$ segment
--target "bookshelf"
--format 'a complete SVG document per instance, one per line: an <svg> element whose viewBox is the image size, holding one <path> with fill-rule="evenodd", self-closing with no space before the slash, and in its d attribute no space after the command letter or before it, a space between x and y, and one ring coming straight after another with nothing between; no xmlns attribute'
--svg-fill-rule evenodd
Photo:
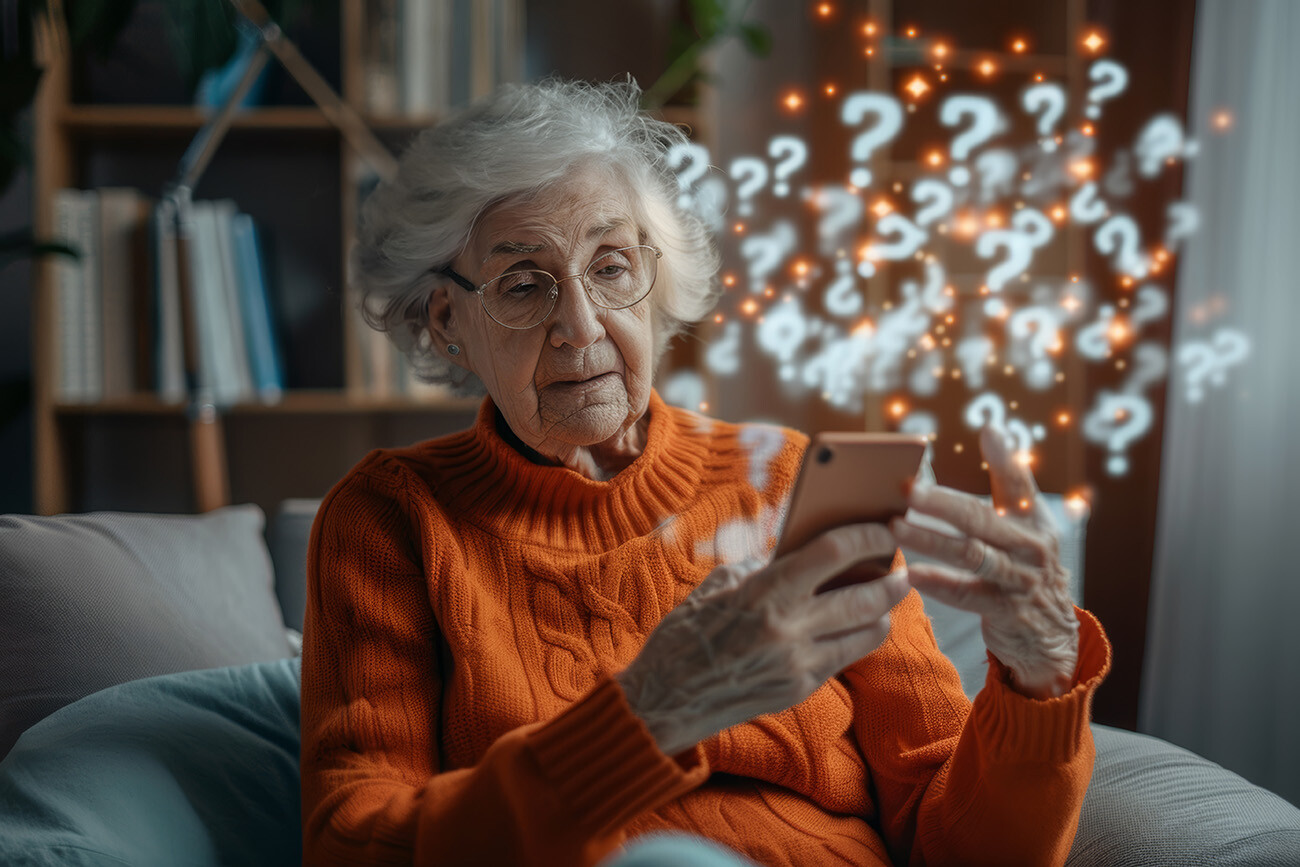
<svg viewBox="0 0 1300 867"><path fill-rule="evenodd" d="M81 402L66 399L61 391L57 262L45 257L33 271L33 503L38 514L113 508L203 512L236 501L255 501L269 512L281 498L320 495L367 450L458 430L471 422L478 401L444 396L422 396L368 387L364 370L365 338L356 325L345 265L359 210L358 182L364 163L320 109L291 105L248 108L237 115L217 157L195 191L196 199L233 198L271 232L277 246L272 255L285 340L286 390L273 402L241 401L219 407L204 401L167 402L150 389ZM47 22L34 34L46 64L33 112L33 223L40 235L55 235L57 190L131 186L155 197L175 174L180 155L207 118L198 108L177 105L83 104L76 101L74 59L58 49L68 38ZM364 69L368 0L340 0L337 40L339 94L394 151L436 118L429 112L368 113ZM665 119L689 126L697 137L708 134L703 111L687 107L664 110Z"/></svg>

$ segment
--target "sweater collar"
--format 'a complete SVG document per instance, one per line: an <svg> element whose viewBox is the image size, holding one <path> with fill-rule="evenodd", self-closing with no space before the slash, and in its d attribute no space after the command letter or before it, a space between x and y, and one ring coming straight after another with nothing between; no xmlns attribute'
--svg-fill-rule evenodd
<svg viewBox="0 0 1300 867"><path fill-rule="evenodd" d="M595 481L565 467L537 465L527 459L501 437L496 428L497 409L490 398L483 399L474 426L461 434L434 443L440 453L432 456L439 468L438 498L454 512L502 538L526 540L556 548L591 551L607 550L652 531L682 511L697 493L707 452L709 421L701 416L669 406L652 390L648 404L649 422L644 452L608 481Z"/></svg>

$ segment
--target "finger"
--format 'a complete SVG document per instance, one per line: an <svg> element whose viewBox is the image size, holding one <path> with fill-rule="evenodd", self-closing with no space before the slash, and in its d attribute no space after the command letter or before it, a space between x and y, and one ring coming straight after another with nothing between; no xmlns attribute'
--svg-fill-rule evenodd
<svg viewBox="0 0 1300 867"><path fill-rule="evenodd" d="M1039 493L1031 472L1018 453L1013 454L1007 443L1007 435L1001 427L989 424L981 430L980 439L981 452L988 467L994 505L1011 515L1028 516L1033 513Z"/></svg>
<svg viewBox="0 0 1300 867"><path fill-rule="evenodd" d="M777 602L793 603L811 596L819 585L857 563L875 558L890 558L898 546L886 526L877 523L844 525L821 534L800 548L773 561L770 567L757 574L746 587L759 595L777 594Z"/></svg>
<svg viewBox="0 0 1300 867"><path fill-rule="evenodd" d="M956 537L917 525L903 518L894 518L888 525L903 549L973 572L980 568L985 558L987 543L970 536Z"/></svg>
<svg viewBox="0 0 1300 867"><path fill-rule="evenodd" d="M946 605L983 616L996 611L1002 599L1002 592L997 586L980 580L970 572L937 564L924 563L910 565L909 572L912 585L920 592Z"/></svg>
<svg viewBox="0 0 1300 867"><path fill-rule="evenodd" d="M943 520L964 534L987 542L998 548L1014 552L1019 556L1023 553L1031 557L1037 556L1043 544L1029 527L1006 520L991 506L972 495L938 485L915 485L909 497L909 506L917 511Z"/></svg>
<svg viewBox="0 0 1300 867"><path fill-rule="evenodd" d="M853 632L837 635L814 643L811 650L813 675L822 683L869 654L882 644L889 635L890 626L888 612L871 626Z"/></svg>
<svg viewBox="0 0 1300 867"><path fill-rule="evenodd" d="M690 596L698 600L702 600L731 589L741 584L750 575L762 565L758 560L748 559L740 562L721 564L711 571L700 584L691 591Z"/></svg>
<svg viewBox="0 0 1300 867"><path fill-rule="evenodd" d="M822 640L869 627L885 616L908 593L909 587L907 569L899 569L879 579L835 589L817 596L801 619L800 627L809 635Z"/></svg>

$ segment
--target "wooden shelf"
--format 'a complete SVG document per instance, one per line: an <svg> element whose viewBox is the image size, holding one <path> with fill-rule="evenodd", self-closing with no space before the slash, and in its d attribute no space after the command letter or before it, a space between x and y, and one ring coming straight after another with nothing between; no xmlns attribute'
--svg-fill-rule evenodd
<svg viewBox="0 0 1300 867"><path fill-rule="evenodd" d="M209 114L193 106L108 105L67 105L59 115L59 124L68 133L74 135L115 135L164 134L171 132L182 134L195 132L208 120ZM248 109L235 116L231 131L298 131L333 133L334 128L321 111L313 107L285 106Z"/></svg>
<svg viewBox="0 0 1300 867"><path fill-rule="evenodd" d="M340 390L300 390L287 393L281 400L271 403L252 402L237 404L222 409L221 414L227 416L328 414L333 415L388 413L427 413L472 412L480 405L480 398L449 397L434 400L402 395L383 397L351 394ZM163 402L156 395L145 393L92 403L56 403L53 412L63 417L151 415L186 415L190 404Z"/></svg>

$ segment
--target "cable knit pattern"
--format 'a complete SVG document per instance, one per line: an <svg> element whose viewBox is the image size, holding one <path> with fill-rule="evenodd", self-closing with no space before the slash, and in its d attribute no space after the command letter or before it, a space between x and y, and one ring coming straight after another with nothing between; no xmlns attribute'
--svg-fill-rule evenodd
<svg viewBox="0 0 1300 867"><path fill-rule="evenodd" d="M668 406L652 393L646 448L636 461L606 483L529 462L500 438L496 408L486 400L471 430L405 448L372 452L329 493L318 514L309 551L302 696L302 766L306 863L592 864L630 838L658 828L688 830L719 840L763 864L1062 863L1073 836L1093 757L1088 721L1091 697L1109 665L1109 646L1096 620L1081 611L1081 657L1074 690L1060 699L1036 703L1011 691L997 659L972 710L952 666L938 650L916 593L896 605L887 642L794 708L736 726L673 758L661 753L611 677L634 659L650 630L719 563L769 554L807 439L798 433L769 426L726 424Z"/></svg>

